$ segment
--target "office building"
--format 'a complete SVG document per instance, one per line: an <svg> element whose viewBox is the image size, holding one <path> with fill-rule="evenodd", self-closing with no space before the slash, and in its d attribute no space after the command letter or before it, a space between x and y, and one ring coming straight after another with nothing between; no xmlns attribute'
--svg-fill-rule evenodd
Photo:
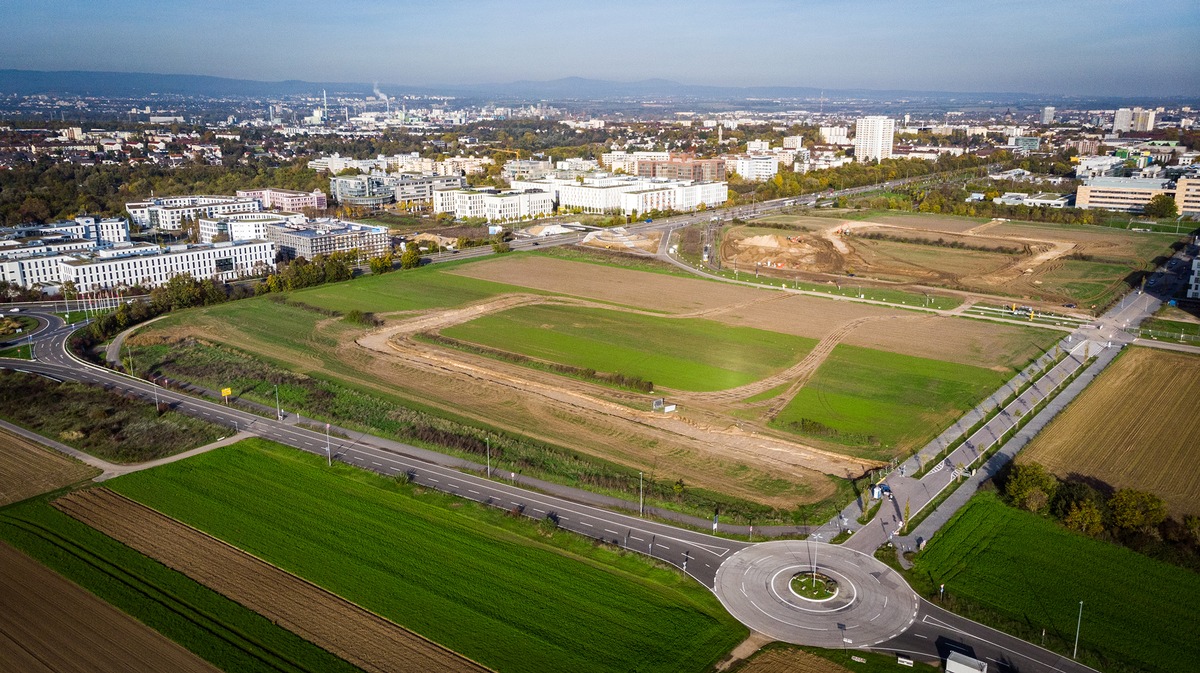
<svg viewBox="0 0 1200 673"><path fill-rule="evenodd" d="M308 192L268 187L264 188L248 190L240 190L236 192L237 197L255 199L259 200L263 209L268 209L292 212L300 212L307 209L323 210L327 208L327 199L325 193L318 189Z"/></svg>
<svg viewBox="0 0 1200 673"><path fill-rule="evenodd" d="M488 189L445 189L433 191L433 207L435 213L452 213L457 218L482 218L489 222L510 222L546 216L552 213L554 206L552 197L548 192L538 189L516 189L510 190Z"/></svg>
<svg viewBox="0 0 1200 673"><path fill-rule="evenodd" d="M1132 111L1131 120L1131 130L1134 132L1145 132L1152 131L1155 125L1156 111L1152 109L1147 110L1136 106Z"/></svg>
<svg viewBox="0 0 1200 673"><path fill-rule="evenodd" d="M525 160L518 159L506 162L502 169L502 177L507 180L524 179L535 179L543 177L553 172L554 166L551 161L541 161L529 159Z"/></svg>
<svg viewBox="0 0 1200 673"><path fill-rule="evenodd" d="M185 221L195 220L201 217L213 217L233 213L262 211L261 205L258 199L223 196L200 195L153 198L147 201L126 203L125 206L130 215L132 223L141 227L149 227L169 231L180 231Z"/></svg>
<svg viewBox="0 0 1200 673"><path fill-rule="evenodd" d="M742 157L735 160L733 169L743 180L762 182L770 179L778 173L779 159L773 155L759 155L755 156Z"/></svg>
<svg viewBox="0 0 1200 673"><path fill-rule="evenodd" d="M1180 216L1200 217L1200 177L1179 178L1176 185L1175 199Z"/></svg>
<svg viewBox="0 0 1200 673"><path fill-rule="evenodd" d="M420 203L431 203L435 190L461 188L466 186L466 178L460 175L423 175L402 174L386 176L385 181L393 186L395 202L402 205L408 205Z"/></svg>
<svg viewBox="0 0 1200 673"><path fill-rule="evenodd" d="M861 118L856 121L856 131L854 141L854 148L855 160L860 162L881 160L892 156L892 149L894 134L894 120L884 116L869 116Z"/></svg>
<svg viewBox="0 0 1200 673"><path fill-rule="evenodd" d="M208 244L179 245L163 248L148 244L138 244L99 250L90 253L64 256L59 261L61 283L72 281L81 292L139 285L146 287L154 287L165 283L174 276L186 273L197 279L234 280L239 278L261 276L274 268L275 246L265 240Z"/></svg>
<svg viewBox="0 0 1200 673"><path fill-rule="evenodd" d="M328 218L321 218L301 223L274 223L266 225L266 237L277 249L280 258L289 260L302 257L309 260L320 254L357 251L360 260L383 255L391 251L391 238L387 227L368 225Z"/></svg>
<svg viewBox="0 0 1200 673"><path fill-rule="evenodd" d="M691 156L679 155L674 155L667 161L646 160L637 162L637 173L640 177L708 181L721 181L725 179L725 162L720 159L697 159Z"/></svg>
<svg viewBox="0 0 1200 673"><path fill-rule="evenodd" d="M386 175L376 174L369 175L335 176L330 178L330 197L339 204L360 207L375 210L395 201L395 189L389 182Z"/></svg>
<svg viewBox="0 0 1200 673"><path fill-rule="evenodd" d="M1052 106L1047 106L1042 109L1040 121L1042 125L1049 125L1055 122L1056 108Z"/></svg>
<svg viewBox="0 0 1200 673"><path fill-rule="evenodd" d="M210 243L228 241L266 240L267 224L302 224L308 220L307 216L299 213L237 213L215 218L201 218L197 221L199 243Z"/></svg>
<svg viewBox="0 0 1200 673"><path fill-rule="evenodd" d="M623 199L622 194L652 190L671 190L670 196L645 197L640 203L654 202L671 205L654 209L692 210L700 206L715 207L728 201L728 185L723 182L704 182L594 173L573 178L551 177L529 181L513 181L512 189L535 189L547 192L560 209L577 209L584 213L599 214L646 212L646 208L637 207L639 200Z"/></svg>
<svg viewBox="0 0 1200 673"><path fill-rule="evenodd" d="M1170 181L1161 179L1122 178L1112 177L1098 177L1086 180L1084 184L1077 188L1076 199L1076 207L1082 209L1100 209L1127 212L1141 212L1145 205L1155 196L1162 194L1169 194L1174 196L1175 192Z"/></svg>

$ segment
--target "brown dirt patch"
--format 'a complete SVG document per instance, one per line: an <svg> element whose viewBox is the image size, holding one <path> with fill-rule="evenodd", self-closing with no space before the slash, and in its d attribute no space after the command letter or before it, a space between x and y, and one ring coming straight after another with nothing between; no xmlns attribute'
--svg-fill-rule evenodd
<svg viewBox="0 0 1200 673"><path fill-rule="evenodd" d="M92 488L54 501L54 506L73 517L180 572L367 671L423 672L428 671L485 671L489 670L400 626L217 539L104 488Z"/></svg>
<svg viewBox="0 0 1200 673"><path fill-rule="evenodd" d="M663 312L674 313L714 309L736 304L759 297L759 290L715 282L538 256L501 256L454 269L451 273L486 280Z"/></svg>
<svg viewBox="0 0 1200 673"><path fill-rule="evenodd" d="M910 229L921 229L938 232L955 233L962 233L991 223L982 224L962 218L913 215L886 215L874 217L869 221L877 223L888 224Z"/></svg>
<svg viewBox="0 0 1200 673"><path fill-rule="evenodd" d="M1195 412L1195 400L1200 398L1200 356L1148 348L1132 348L1111 365L1021 453L1020 461L1038 462L1060 477L1082 476L1100 480L1115 488L1136 488L1162 497L1173 514L1200 514L1200 474L1194 467L1200 455L1200 417Z"/></svg>
<svg viewBox="0 0 1200 673"><path fill-rule="evenodd" d="M193 654L5 543L0 542L0 670L25 673L124 673L128 671L169 671L173 673L217 673L217 669Z"/></svg>
<svg viewBox="0 0 1200 673"><path fill-rule="evenodd" d="M662 232L634 233L629 233L622 228L601 230L588 235L579 245L635 253L653 253L657 252L662 236Z"/></svg>
<svg viewBox="0 0 1200 673"><path fill-rule="evenodd" d="M16 434L0 429L0 506L23 500L100 474L100 470L36 444Z"/></svg>
<svg viewBox="0 0 1200 673"><path fill-rule="evenodd" d="M797 648L785 647L776 647L760 652L745 665L737 669L737 673L851 673L849 670L836 663Z"/></svg>

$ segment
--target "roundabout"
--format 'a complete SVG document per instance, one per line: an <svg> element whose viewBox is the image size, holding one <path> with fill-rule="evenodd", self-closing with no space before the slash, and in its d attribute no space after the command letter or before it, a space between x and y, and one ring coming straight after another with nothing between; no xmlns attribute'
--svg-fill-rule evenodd
<svg viewBox="0 0 1200 673"><path fill-rule="evenodd" d="M828 648L872 646L905 632L917 616L918 597L894 570L870 556L836 545L795 540L758 543L732 555L717 569L714 591L730 613L752 629L781 641Z"/></svg>

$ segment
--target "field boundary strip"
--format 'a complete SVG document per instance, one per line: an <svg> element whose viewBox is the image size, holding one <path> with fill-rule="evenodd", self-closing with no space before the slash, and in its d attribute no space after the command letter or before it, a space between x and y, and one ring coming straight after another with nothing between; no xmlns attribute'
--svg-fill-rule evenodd
<svg viewBox="0 0 1200 673"><path fill-rule="evenodd" d="M52 502L53 507L243 605L287 629L368 672L485 671L491 670L410 630L231 545L106 488L99 487L76 492Z"/></svg>

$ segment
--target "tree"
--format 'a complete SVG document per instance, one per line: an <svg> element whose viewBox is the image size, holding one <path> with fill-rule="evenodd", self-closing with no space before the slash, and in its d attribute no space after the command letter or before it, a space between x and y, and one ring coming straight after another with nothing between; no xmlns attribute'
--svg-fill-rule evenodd
<svg viewBox="0 0 1200 673"><path fill-rule="evenodd" d="M1054 497L1058 487L1058 480L1038 463L1026 463L1015 465L1005 485L1005 490L1012 504L1028 511L1038 513L1044 513L1047 509L1050 502Z"/></svg>
<svg viewBox="0 0 1200 673"><path fill-rule="evenodd" d="M1113 522L1119 528L1132 531L1155 528L1167 518L1167 511L1165 503L1155 495L1134 489L1128 488L1118 490L1108 502L1112 510Z"/></svg>
<svg viewBox="0 0 1200 673"><path fill-rule="evenodd" d="M420 263L420 253L415 243L409 242L406 246L400 258L400 267L403 269L410 269L418 267Z"/></svg>
<svg viewBox="0 0 1200 673"><path fill-rule="evenodd" d="M1104 529L1102 512L1096 503L1090 500L1083 500L1072 504L1063 521L1068 528L1092 537L1098 536Z"/></svg>
<svg viewBox="0 0 1200 673"><path fill-rule="evenodd" d="M1176 201L1173 197L1167 194L1158 194L1151 199L1143 209L1143 213L1148 216L1159 219L1173 218L1177 216L1178 212Z"/></svg>

